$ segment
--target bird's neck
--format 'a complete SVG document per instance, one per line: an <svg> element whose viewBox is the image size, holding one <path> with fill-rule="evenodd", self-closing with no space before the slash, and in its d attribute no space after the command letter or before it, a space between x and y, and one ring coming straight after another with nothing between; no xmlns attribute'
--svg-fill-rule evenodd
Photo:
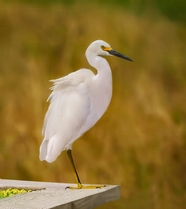
<svg viewBox="0 0 186 209"><path fill-rule="evenodd" d="M107 61L103 58L99 56L93 56L92 58L89 56L88 55L89 59L88 60L89 64L97 70L97 73L95 77L93 77L93 81L92 83L90 95L91 103L91 107L94 112L94 115L95 121L99 120L106 110L110 102L112 95L112 75L110 67Z"/></svg>
<svg viewBox="0 0 186 209"><path fill-rule="evenodd" d="M108 62L107 61L107 60L100 56L95 56L94 58L88 59L89 64L97 70L97 76L99 76L103 77L101 76L105 77L103 76L107 77L108 80L109 76L112 81L112 75L110 67Z"/></svg>
<svg viewBox="0 0 186 209"><path fill-rule="evenodd" d="M98 88L97 92L103 97L104 94L107 94L105 101L109 100L108 101L108 105L109 104L112 94L112 73L109 64L106 59L103 58L99 56L97 56L90 60L93 61L88 63L97 70L97 73L93 82L98 84L94 86L94 88Z"/></svg>

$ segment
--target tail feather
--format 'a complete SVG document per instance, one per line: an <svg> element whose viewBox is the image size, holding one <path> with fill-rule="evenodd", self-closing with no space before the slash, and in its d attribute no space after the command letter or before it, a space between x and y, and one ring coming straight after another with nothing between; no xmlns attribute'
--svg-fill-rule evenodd
<svg viewBox="0 0 186 209"><path fill-rule="evenodd" d="M56 159L65 148L65 146L62 139L61 141L57 135L54 135L53 137L48 140L46 139L44 139L40 147L40 156L39 156L41 161L45 160L46 161L50 163L54 162Z"/></svg>
<svg viewBox="0 0 186 209"><path fill-rule="evenodd" d="M40 153L39 157L41 161L45 160L46 156L47 156L47 152L48 140L43 140L43 141L40 147Z"/></svg>

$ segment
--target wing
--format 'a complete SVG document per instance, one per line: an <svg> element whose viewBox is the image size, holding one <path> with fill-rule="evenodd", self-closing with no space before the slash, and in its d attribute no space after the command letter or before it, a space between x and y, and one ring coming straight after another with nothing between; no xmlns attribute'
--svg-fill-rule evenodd
<svg viewBox="0 0 186 209"><path fill-rule="evenodd" d="M89 88L92 79L94 75L91 71L83 69L72 73L65 77L55 80L53 80L54 84L52 88L53 91L49 97L50 105L45 117L43 129L44 140L43 141L40 148L40 160L45 160L49 162L53 162L63 150L69 148L75 140L83 134L81 130L85 130L82 127L86 126L86 120L90 112L90 107Z"/></svg>

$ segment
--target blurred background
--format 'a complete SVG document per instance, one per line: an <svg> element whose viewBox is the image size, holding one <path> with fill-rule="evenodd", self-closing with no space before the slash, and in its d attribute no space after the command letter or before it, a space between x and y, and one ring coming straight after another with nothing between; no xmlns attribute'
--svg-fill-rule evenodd
<svg viewBox="0 0 186 209"><path fill-rule="evenodd" d="M0 177L8 179L76 183L71 166L64 151L53 164L39 161L39 147L42 141L41 133L44 116L48 107L46 100L50 93L49 89L51 85L48 80L57 78L83 67L90 68L84 55L87 46L96 39L102 39L106 41L115 49L134 59L134 64L111 56L108 60L113 71L113 98L107 111L99 122L79 140L74 143L73 149L75 161L82 183L113 184L121 185L121 199L98 208L107 208L146 209L173 209L184 208L186 201L186 57L186 4L185 0L172 1L168 0L161 1L125 0L96 0L92 2L83 0L16 0L0 0L0 136Z"/></svg>

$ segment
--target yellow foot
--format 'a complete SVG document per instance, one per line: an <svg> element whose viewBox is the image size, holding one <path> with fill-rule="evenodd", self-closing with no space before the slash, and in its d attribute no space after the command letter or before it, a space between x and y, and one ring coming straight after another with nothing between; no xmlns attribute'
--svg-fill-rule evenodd
<svg viewBox="0 0 186 209"><path fill-rule="evenodd" d="M87 185L77 184L77 187L73 187L69 186L71 187L67 187L64 189L100 189L106 187L106 185Z"/></svg>

